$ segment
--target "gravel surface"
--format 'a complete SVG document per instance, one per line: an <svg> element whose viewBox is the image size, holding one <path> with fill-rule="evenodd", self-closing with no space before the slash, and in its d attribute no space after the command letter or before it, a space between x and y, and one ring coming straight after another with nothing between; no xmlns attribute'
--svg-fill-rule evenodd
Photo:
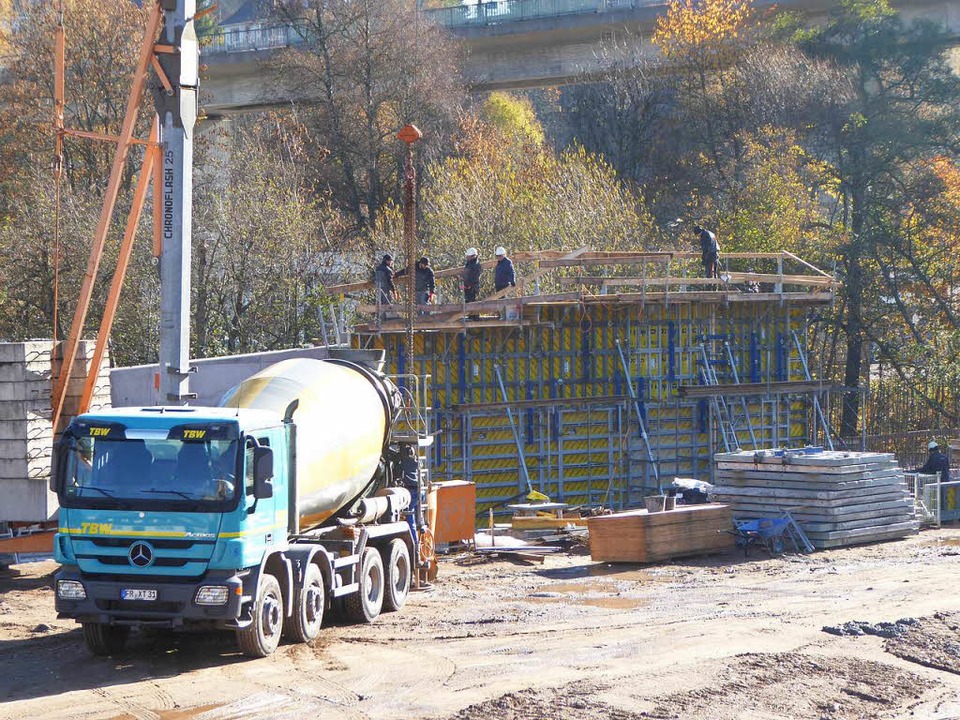
<svg viewBox="0 0 960 720"><path fill-rule="evenodd" d="M88 655L76 624L55 618L51 586L54 563L20 565L20 577L0 578L0 718L126 719L155 720L261 718L604 720L681 717L686 720L896 718L960 718L960 600L953 591L960 566L960 529L947 528L891 543L777 558L745 558L739 553L648 567L592 563L587 555L551 555L542 566L464 556L444 558L435 591L413 595L405 608L361 627L332 620L313 645L283 645L270 659L248 660L237 653L231 634L134 634L124 655L103 660Z"/></svg>

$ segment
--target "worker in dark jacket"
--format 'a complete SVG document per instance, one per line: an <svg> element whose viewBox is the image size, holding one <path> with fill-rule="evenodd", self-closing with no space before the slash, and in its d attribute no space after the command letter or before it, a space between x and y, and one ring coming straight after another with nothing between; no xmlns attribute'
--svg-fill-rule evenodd
<svg viewBox="0 0 960 720"><path fill-rule="evenodd" d="M914 471L922 474L939 474L941 483L950 482L950 470L949 461L946 455L940 451L939 447L936 441L930 441L928 444L929 455L925 464L920 468Z"/></svg>
<svg viewBox="0 0 960 720"><path fill-rule="evenodd" d="M429 304L433 302L435 291L435 275L433 270L430 266L430 262L428 257L421 257L416 268L415 284L418 301L423 304Z"/></svg>
<svg viewBox="0 0 960 720"><path fill-rule="evenodd" d="M497 258L497 264L495 268L494 281L496 291L504 290L508 287L516 287L515 275L515 271L511 260L507 257L505 248L501 246L496 248L495 254Z"/></svg>
<svg viewBox="0 0 960 720"><path fill-rule="evenodd" d="M709 231L697 224L693 229L694 233L697 237L699 242L702 255L702 259L704 267L705 277L710 278L719 278L718 267L718 261L720 249L716 236L713 232Z"/></svg>
<svg viewBox="0 0 960 720"><path fill-rule="evenodd" d="M396 290L394 282L393 257L388 253L383 256L380 264L375 268L374 275L374 279L377 292L378 303L382 305L388 305L393 303L396 297Z"/></svg>
<svg viewBox="0 0 960 720"><path fill-rule="evenodd" d="M482 269L478 259L476 248L470 247L466 253L466 261L462 273L463 286L465 302L473 302L477 300L479 290L481 271Z"/></svg>

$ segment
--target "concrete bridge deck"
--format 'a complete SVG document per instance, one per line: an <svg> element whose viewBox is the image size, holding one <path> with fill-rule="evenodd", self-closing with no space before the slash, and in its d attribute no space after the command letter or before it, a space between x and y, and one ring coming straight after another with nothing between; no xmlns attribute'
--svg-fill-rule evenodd
<svg viewBox="0 0 960 720"><path fill-rule="evenodd" d="M566 84L604 68L599 47L614 40L642 49L658 18L667 8L665 0L496 0L492 2L423 11L427 20L447 28L464 43L468 54L463 69L465 82L475 91L528 88ZM206 111L213 116L254 110L296 100L309 101L310 97L284 98L260 66L276 49L296 45L301 40L292 28L264 21L256 26L226 26L205 45L202 58L207 67L204 89ZM922 17L938 22L955 33L960 32L960 0L915 0L895 3L907 20ZM814 18L823 17L836 3L825 0L756 0L755 7L762 11L773 7L806 12Z"/></svg>

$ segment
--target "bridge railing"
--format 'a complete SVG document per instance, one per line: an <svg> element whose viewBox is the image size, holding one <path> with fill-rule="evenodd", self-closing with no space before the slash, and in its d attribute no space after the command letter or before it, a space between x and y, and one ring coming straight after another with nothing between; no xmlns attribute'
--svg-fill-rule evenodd
<svg viewBox="0 0 960 720"><path fill-rule="evenodd" d="M629 9L645 5L662 4L662 0L494 0L450 7L427 10L423 13L437 24L449 27L464 27L478 25L487 25L546 17L603 12L622 9Z"/></svg>
<svg viewBox="0 0 960 720"><path fill-rule="evenodd" d="M200 37L204 53L218 54L247 52L288 47L299 44L303 41L301 35L292 27L288 25L256 25L252 26L223 26L214 33Z"/></svg>
<svg viewBox="0 0 960 720"><path fill-rule="evenodd" d="M424 11L424 15L435 24L451 28L490 25L548 17L605 12L642 6L662 4L663 0L495 0L488 2L482 2ZM212 33L201 38L205 52L215 54L247 52L288 47L302 43L301 35L291 26L266 22L247 26L225 26Z"/></svg>

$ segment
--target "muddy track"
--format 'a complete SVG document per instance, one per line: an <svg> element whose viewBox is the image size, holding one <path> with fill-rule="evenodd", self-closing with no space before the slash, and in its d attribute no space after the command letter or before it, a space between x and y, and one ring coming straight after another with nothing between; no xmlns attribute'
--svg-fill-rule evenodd
<svg viewBox="0 0 960 720"><path fill-rule="evenodd" d="M108 660L90 657L74 624L54 618L49 563L22 567L23 577L0 580L0 718L53 717L69 720L111 718L163 720L253 718L413 718L623 720L646 717L724 720L731 718L960 718L960 602L951 591L960 566L960 530L944 529L896 543L775 559L730 555L647 568L599 565L582 556L550 557L542 567L452 557L441 564L441 580L434 592L413 595L407 607L363 627L331 623L313 645L283 645L273 657L251 662L238 654L231 634L134 636L125 654ZM909 616L921 621L897 639L830 636L820 628L858 620L879 623Z"/></svg>

